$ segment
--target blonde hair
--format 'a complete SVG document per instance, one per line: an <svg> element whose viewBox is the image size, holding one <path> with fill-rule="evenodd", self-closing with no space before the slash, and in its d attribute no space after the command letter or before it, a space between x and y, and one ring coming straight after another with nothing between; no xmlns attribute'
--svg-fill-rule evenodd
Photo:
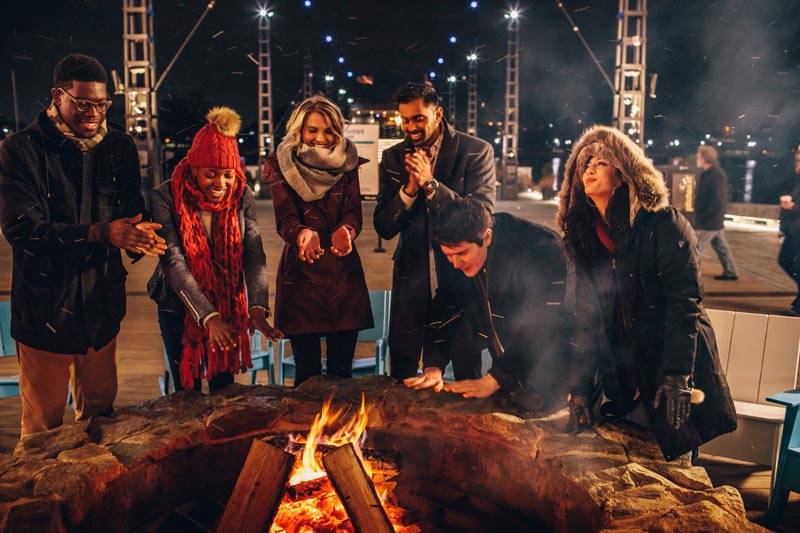
<svg viewBox="0 0 800 533"><path fill-rule="evenodd" d="M287 123L286 130L286 135L283 141L287 147L293 150L298 148L303 144L302 136L302 132L306 119L310 113L317 112L321 114L329 125L336 139L334 145L337 145L344 140L344 118L340 109L333 102L322 96L312 96L300 103L293 111Z"/></svg>

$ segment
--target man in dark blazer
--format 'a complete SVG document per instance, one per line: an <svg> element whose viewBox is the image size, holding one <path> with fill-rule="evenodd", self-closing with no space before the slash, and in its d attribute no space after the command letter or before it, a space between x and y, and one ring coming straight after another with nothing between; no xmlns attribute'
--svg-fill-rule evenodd
<svg viewBox="0 0 800 533"><path fill-rule="evenodd" d="M439 286L446 286L453 273L441 251L431 247L429 230L440 208L455 199L471 194L489 213L494 209L496 185L494 151L490 144L480 139L458 132L446 121L435 90L423 84L407 83L395 95L406 137L404 141L386 150L383 154L379 174L379 191L373 224L381 238L390 239L400 233L400 238L393 258L394 262L389 341L391 377L401 380L417 375L429 313L430 303Z"/></svg>
<svg viewBox="0 0 800 533"><path fill-rule="evenodd" d="M458 283L452 290L440 291L433 303L435 319L429 332L436 349L426 351L423 358L424 374L406 380L405 385L419 389L432 388L476 398L488 397L498 391L513 396L522 395L561 399L566 397L567 360L563 355L569 337L564 302L566 290L567 268L560 237L550 229L505 213L490 214L472 197L453 201L440 211L433 228L433 241L450 262ZM485 376L481 376L481 358L474 355L474 347L489 349L492 359L492 367ZM443 369L452 360L456 382L445 384L442 379Z"/></svg>

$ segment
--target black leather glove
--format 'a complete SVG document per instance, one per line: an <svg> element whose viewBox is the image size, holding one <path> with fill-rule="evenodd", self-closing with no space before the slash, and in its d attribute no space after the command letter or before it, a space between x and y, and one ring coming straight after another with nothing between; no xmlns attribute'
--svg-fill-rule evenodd
<svg viewBox="0 0 800 533"><path fill-rule="evenodd" d="M658 409L662 401L665 401L666 419L668 424L674 429L679 429L688 418L690 413L691 389L689 383L690 375L666 375L663 379L662 383L656 392L653 404L654 409Z"/></svg>
<svg viewBox="0 0 800 533"><path fill-rule="evenodd" d="M589 403L589 399L583 395L571 395L568 403L570 414L568 428L568 432L574 435L578 433L584 429L592 426L594 422Z"/></svg>

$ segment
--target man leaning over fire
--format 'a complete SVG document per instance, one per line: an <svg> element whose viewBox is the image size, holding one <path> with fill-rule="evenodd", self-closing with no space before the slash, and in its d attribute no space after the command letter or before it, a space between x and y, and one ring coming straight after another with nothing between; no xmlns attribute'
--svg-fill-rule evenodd
<svg viewBox="0 0 800 533"><path fill-rule="evenodd" d="M433 227L433 240L457 272L458 287L438 293L434 303L436 319L428 328L430 349L426 346L423 358L424 371L420 376L408 378L403 382L409 387L456 393L468 398L486 398L497 393L510 396L513 403L529 411L542 407L544 399L562 397L555 389L565 381L566 369L563 353L566 321L563 306L566 288L567 268L560 237L546 227L503 213L492 215L473 197L454 200L440 210ZM488 348L493 365L485 376L481 376L481 357L467 355L476 353L475 346ZM450 360L453 364L455 382L443 383L443 371Z"/></svg>

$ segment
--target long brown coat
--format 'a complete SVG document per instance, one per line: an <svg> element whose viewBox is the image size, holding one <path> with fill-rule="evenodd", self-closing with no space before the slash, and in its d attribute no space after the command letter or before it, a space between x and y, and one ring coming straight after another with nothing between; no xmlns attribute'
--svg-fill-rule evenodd
<svg viewBox="0 0 800 533"><path fill-rule="evenodd" d="M318 201L306 202L289 186L280 170L276 156L272 155L265 163L265 178L270 184L278 232L285 242L276 278L275 325L287 335L314 333L320 334L372 328L373 323L368 291L360 258L354 241L352 253L339 258L330 251L332 233L340 226L347 225L355 229L356 239L362 228L362 213L358 169L348 172ZM324 255L312 264L300 261L297 256L297 236L303 228L311 228L319 234L321 247L325 250Z"/></svg>

